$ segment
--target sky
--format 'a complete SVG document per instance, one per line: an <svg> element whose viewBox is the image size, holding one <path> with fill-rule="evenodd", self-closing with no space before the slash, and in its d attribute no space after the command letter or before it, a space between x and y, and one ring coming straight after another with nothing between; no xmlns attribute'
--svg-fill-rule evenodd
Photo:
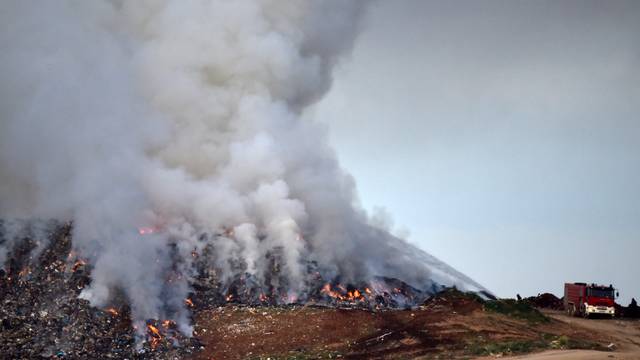
<svg viewBox="0 0 640 360"><path fill-rule="evenodd" d="M623 305L640 295L640 1L463 1L383 0L372 5L352 54L337 67L332 90L305 116L325 124L342 165L356 179L361 205L373 213L382 208L393 217L398 234L408 234L408 240L460 270L502 297L528 296L550 291L561 297L564 282L595 282L618 287Z"/></svg>

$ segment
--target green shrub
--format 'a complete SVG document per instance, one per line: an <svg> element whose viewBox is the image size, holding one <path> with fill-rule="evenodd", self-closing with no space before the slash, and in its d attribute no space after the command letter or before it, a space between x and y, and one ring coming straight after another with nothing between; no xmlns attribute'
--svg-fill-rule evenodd
<svg viewBox="0 0 640 360"><path fill-rule="evenodd" d="M525 320L534 323L549 322L548 318L526 301L519 301L512 299L501 299L497 300L492 300L484 302L484 309L487 311L503 314L512 317Z"/></svg>

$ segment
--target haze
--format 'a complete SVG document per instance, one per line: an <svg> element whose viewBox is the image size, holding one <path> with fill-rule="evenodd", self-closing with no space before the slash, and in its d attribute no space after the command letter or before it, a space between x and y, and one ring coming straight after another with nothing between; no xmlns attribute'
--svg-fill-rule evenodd
<svg viewBox="0 0 640 360"><path fill-rule="evenodd" d="M548 291L561 296L564 281L611 283L619 289L621 304L640 296L640 268L638 264L640 220L640 119L640 1L414 1L381 1L371 8L351 58L338 67L331 92L309 115L327 123L342 165L356 177L362 206L373 211L381 205L396 219L398 232L410 231L409 240L480 282L500 296L531 295Z"/></svg>

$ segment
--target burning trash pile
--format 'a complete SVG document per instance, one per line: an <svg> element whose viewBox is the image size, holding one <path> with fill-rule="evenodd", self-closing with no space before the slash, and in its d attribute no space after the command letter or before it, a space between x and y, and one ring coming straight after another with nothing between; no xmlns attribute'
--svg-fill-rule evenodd
<svg viewBox="0 0 640 360"><path fill-rule="evenodd" d="M92 281L92 264L79 256L72 246L72 223L49 222L48 227L49 243L39 244L27 234L18 241L14 240L5 265L0 272L0 352L16 358L54 357L63 358L181 358L205 349L204 345L199 343L197 333L192 336L181 331L175 321L170 319L146 319L142 325L132 320L130 305L124 294L114 291L110 305L100 308L92 306L89 301L79 298L81 293ZM418 307L427 297L444 288L434 283L430 289L417 289L397 279L378 277L367 283L352 284L323 279L313 263L309 264L308 290L303 297L292 297L288 291L286 281L278 278L277 256L273 257L270 284L281 284L281 286L261 287L248 273L226 283L216 276L219 272L208 266L207 251L200 255L194 255L194 274L191 285L193 289L183 301L183 306L192 313L231 304L238 306L276 306L285 307L299 305L360 309L380 311ZM2 230L4 222L0 220L0 245L8 241ZM168 276L167 284L176 280Z"/></svg>
<svg viewBox="0 0 640 360"><path fill-rule="evenodd" d="M427 289L418 289L400 280L386 277L375 277L366 283L362 281L355 283L341 282L339 278L329 279L323 277L314 262L308 262L304 291L292 295L286 277L278 277L280 268L277 262L278 257L274 255L270 262L271 271L267 273L265 281L260 282L250 274L240 272L225 284L217 275L218 271L206 266L212 262L204 257L199 257L195 262L198 274L194 277L192 285L194 292L188 302L189 307L214 307L226 304L243 304L255 306L273 306L299 304L340 308L357 308L375 311L411 308L417 306L427 297L441 290L445 286L432 282Z"/></svg>
<svg viewBox="0 0 640 360"><path fill-rule="evenodd" d="M0 271L0 353L11 358L19 359L36 358L125 358L134 359L157 358L159 353L164 358L180 358L200 350L201 346L195 338L189 338L180 333L172 321L148 320L145 338L139 339L131 321L129 306L124 302L102 309L90 306L89 301L77 298L83 288L90 283L91 266L71 250L70 223L56 227L49 235L52 242L39 253L32 251L38 246L29 238L22 239L8 255L8 262Z"/></svg>

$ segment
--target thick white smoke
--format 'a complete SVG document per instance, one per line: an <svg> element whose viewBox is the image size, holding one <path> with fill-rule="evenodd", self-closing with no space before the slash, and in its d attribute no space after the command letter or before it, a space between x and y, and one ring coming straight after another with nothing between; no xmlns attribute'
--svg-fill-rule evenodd
<svg viewBox="0 0 640 360"><path fill-rule="evenodd" d="M235 272L229 261L242 260L246 272L263 282L268 266L264 255L279 248L290 293L302 295L307 261L317 261L325 275L363 281L377 275L396 277L418 287L434 279L442 283L474 286L469 279L373 225L358 207L353 180L340 167L320 125L300 120L300 114L330 88L332 66L353 44L364 8L361 1L266 0L262 1L22 1L3 1L0 23L0 218L53 218L74 221L73 246L95 265L92 284L80 295L99 307L107 304L114 288L123 289L130 302L135 319L174 318L189 332L180 301L186 296L190 254L212 244L223 280ZM175 271L176 256L180 261L183 282L166 286L165 273ZM157 229L152 235L138 234L140 226ZM204 243L201 234L213 234Z"/></svg>

